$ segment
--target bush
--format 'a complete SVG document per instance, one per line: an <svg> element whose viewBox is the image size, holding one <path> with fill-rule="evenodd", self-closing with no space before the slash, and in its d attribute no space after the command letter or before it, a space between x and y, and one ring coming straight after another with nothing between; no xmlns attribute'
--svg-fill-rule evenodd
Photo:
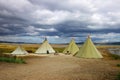
<svg viewBox="0 0 120 80"><path fill-rule="evenodd" d="M3 62L16 63L26 63L23 59L19 58L15 58L11 57L10 58L6 57L0 57L0 61Z"/></svg>
<svg viewBox="0 0 120 80"><path fill-rule="evenodd" d="M27 50L28 53L33 53L33 51L31 50Z"/></svg>

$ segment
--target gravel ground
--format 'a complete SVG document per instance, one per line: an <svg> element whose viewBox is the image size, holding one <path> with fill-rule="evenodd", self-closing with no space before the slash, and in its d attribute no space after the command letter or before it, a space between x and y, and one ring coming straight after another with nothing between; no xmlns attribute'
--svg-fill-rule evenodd
<svg viewBox="0 0 120 80"><path fill-rule="evenodd" d="M67 55L50 55L48 56L43 56L33 57L25 58L27 64L18 64L10 63L0 62L0 80L115 80L117 74L120 69L115 66L115 64L119 63L120 61L107 60L103 59L88 59L78 58Z"/></svg>

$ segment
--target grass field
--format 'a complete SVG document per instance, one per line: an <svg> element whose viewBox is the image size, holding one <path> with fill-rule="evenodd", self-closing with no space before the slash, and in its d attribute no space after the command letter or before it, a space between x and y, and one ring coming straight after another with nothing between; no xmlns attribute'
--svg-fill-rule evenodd
<svg viewBox="0 0 120 80"><path fill-rule="evenodd" d="M0 53L10 53L14 50L15 50L18 45L19 44L0 44ZM40 45L38 44L20 44L22 47L30 53L34 53L38 48ZM64 50L65 46L61 47L61 44L60 46L58 45L53 45L53 49L54 47L55 51L60 52L60 53Z"/></svg>
<svg viewBox="0 0 120 80"><path fill-rule="evenodd" d="M19 58L9 57L0 57L0 61L2 62L15 63L26 63L23 59Z"/></svg>

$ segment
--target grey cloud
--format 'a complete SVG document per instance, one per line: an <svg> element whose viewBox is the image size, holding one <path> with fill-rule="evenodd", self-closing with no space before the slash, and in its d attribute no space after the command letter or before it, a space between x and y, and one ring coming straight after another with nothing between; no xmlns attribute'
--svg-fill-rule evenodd
<svg viewBox="0 0 120 80"><path fill-rule="evenodd" d="M119 0L115 0L114 2L111 0L105 0L107 1L101 0L74 0L76 1L70 0L50 0L52 1L46 0L8 0L1 0L0 3L0 35L3 36L11 35L24 36L51 36L68 37L73 37L71 36L85 38L84 36L86 36L90 33L94 35L95 34L110 34L108 33L120 34L120 12L118 9L120 8L119 4ZM31 28L28 26L32 26ZM107 37L106 40L108 39Z"/></svg>

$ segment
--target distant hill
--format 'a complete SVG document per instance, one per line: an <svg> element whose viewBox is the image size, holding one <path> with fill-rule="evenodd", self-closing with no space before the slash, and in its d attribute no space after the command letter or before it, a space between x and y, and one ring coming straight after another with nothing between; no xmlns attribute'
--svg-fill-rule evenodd
<svg viewBox="0 0 120 80"><path fill-rule="evenodd" d="M112 42L110 43L94 43L97 45L120 45L120 42Z"/></svg>
<svg viewBox="0 0 120 80"><path fill-rule="evenodd" d="M107 43L93 43L96 45L120 45L120 42L109 42ZM80 45L84 43L82 42L78 43L76 43Z"/></svg>
<svg viewBox="0 0 120 80"><path fill-rule="evenodd" d="M22 42L14 42L4 41L0 41L0 43L12 43L23 44L28 44L30 43Z"/></svg>
<svg viewBox="0 0 120 80"><path fill-rule="evenodd" d="M120 42L109 42L107 43L93 43L96 45L120 45ZM11 43L24 44L37 44L39 43L34 43L22 42L14 42L4 41L0 41L0 43ZM76 43L76 44L81 45L85 42L78 42L80 43ZM60 43L63 44L70 44L68 43ZM53 42L52 44L54 44ZM56 42L55 44L57 44ZM58 44L60 44L59 42Z"/></svg>

